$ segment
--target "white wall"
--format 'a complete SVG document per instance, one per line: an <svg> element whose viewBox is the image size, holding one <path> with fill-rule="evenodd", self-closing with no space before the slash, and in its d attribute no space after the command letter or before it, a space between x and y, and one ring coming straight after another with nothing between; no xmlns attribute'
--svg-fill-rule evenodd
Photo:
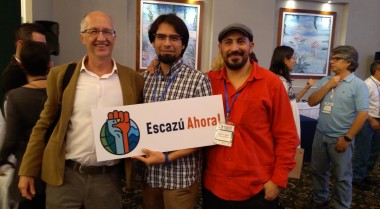
<svg viewBox="0 0 380 209"><path fill-rule="evenodd" d="M85 48L80 40L80 22L84 15L89 12L95 10L101 10L106 12L112 16L115 25L116 35L116 43L113 54L114 58L119 62L125 65L132 55L127 52L130 48L130 43L134 42L129 36L127 39L127 28L131 21L127 19L129 14L128 10L127 1L123 0L114 0L110 1L100 0L63 0L65 1L57 0L52 0L52 21L57 21L60 25L60 55L54 59L56 65L67 62L76 61L80 59L84 56L86 51Z"/></svg>
<svg viewBox="0 0 380 209"><path fill-rule="evenodd" d="M40 0L24 0L27 1L33 1L33 10L32 8L33 16L33 20L46 20L50 17L52 17L52 16L55 11L53 10L52 9L52 1Z"/></svg>
<svg viewBox="0 0 380 209"><path fill-rule="evenodd" d="M346 44L352 45L358 50L359 54L359 68L355 74L362 78L366 78L369 74L369 68L370 64L374 61L374 56L376 51L380 51L380 11L379 13L380 5L380 0L367 0L363 1L351 0L348 6L349 13L347 23Z"/></svg>
<svg viewBox="0 0 380 209"><path fill-rule="evenodd" d="M229 0L214 0L212 23L211 27L213 32L212 37L212 41L211 52L213 57L215 56L218 49L218 40L217 42L218 33L226 26L231 23L242 23L250 27L253 33L255 45L253 50L255 52L260 64L264 66L269 67L271 56L273 49L276 44L276 36L277 20L275 16L276 8L276 1L260 0L237 0L233 1Z"/></svg>
<svg viewBox="0 0 380 209"><path fill-rule="evenodd" d="M135 68L136 64L136 8L138 0L114 0L110 1L102 0L33 0L33 11L38 11L38 15L34 13L33 20L44 18L60 23L60 42L61 48L59 57L55 57L55 63L60 64L82 58L85 52L79 38L79 26L82 16L89 11L96 10L102 10L110 14L114 18L117 34L117 43L113 54L116 60L122 64ZM201 70L206 71L210 68L210 64L217 51L218 46L217 37L220 30L229 23L240 22L250 26L254 34L255 50L261 66L269 67L272 52L277 42L278 14L280 7L284 6L284 0L269 1L265 0L204 0L204 21L202 39L202 51ZM372 61L376 50L380 52L380 27L378 27L380 0L367 0L363 1L353 0L340 0L344 5L334 5L332 10L338 12L335 42L335 46L342 44L353 45L359 52L360 60L360 67L355 74L364 79L369 75L368 68ZM296 1L297 8L303 9L320 10L321 3L317 3L308 1ZM296 79L295 85L304 85L305 81ZM51 5L51 10L45 7Z"/></svg>

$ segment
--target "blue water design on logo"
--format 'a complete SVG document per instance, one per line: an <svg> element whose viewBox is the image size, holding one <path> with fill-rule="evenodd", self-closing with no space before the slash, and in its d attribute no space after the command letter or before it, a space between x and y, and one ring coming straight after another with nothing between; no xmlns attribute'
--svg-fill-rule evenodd
<svg viewBox="0 0 380 209"><path fill-rule="evenodd" d="M129 118L129 112L124 112L115 110L115 111L108 113L108 118L101 128L100 135L101 144L109 153L117 155L123 155L128 153L134 150L137 146L139 142L140 137L140 133L139 129L137 125L133 120Z"/></svg>

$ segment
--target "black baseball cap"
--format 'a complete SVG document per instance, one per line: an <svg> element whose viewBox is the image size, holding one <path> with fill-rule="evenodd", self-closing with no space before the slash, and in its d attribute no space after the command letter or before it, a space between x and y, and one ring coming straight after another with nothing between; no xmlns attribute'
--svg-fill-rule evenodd
<svg viewBox="0 0 380 209"><path fill-rule="evenodd" d="M218 36L218 39L219 43L220 43L225 35L229 32L233 30L236 30L241 32L248 37L249 41L253 42L253 35L251 29L246 26L246 25L238 23L234 23L227 26L223 29L221 31Z"/></svg>

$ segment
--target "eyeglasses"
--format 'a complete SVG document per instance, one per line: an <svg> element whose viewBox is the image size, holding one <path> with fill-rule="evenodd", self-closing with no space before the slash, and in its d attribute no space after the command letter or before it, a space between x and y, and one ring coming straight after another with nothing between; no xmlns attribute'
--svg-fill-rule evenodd
<svg viewBox="0 0 380 209"><path fill-rule="evenodd" d="M169 37L169 41L174 42L176 42L182 39L183 38L179 35L174 35L158 34L154 34L155 38L160 41L165 41L167 37Z"/></svg>
<svg viewBox="0 0 380 209"><path fill-rule="evenodd" d="M87 29L81 32L82 33L86 33L90 35L91 36L98 36L101 32L104 36L109 37L114 37L116 33L116 31L112 30L105 30L91 29Z"/></svg>
<svg viewBox="0 0 380 209"><path fill-rule="evenodd" d="M343 59L343 57L332 57L328 59L332 62L336 62Z"/></svg>

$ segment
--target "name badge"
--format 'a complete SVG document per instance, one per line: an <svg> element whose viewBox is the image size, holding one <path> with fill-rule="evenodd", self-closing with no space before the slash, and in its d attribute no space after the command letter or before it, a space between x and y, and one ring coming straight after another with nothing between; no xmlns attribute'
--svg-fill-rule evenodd
<svg viewBox="0 0 380 209"><path fill-rule="evenodd" d="M231 147L232 145L234 131L234 127L233 125L223 124L219 123L216 128L214 143L219 145Z"/></svg>
<svg viewBox="0 0 380 209"><path fill-rule="evenodd" d="M333 104L332 102L325 102L323 106L322 112L325 113L330 114L332 110Z"/></svg>

